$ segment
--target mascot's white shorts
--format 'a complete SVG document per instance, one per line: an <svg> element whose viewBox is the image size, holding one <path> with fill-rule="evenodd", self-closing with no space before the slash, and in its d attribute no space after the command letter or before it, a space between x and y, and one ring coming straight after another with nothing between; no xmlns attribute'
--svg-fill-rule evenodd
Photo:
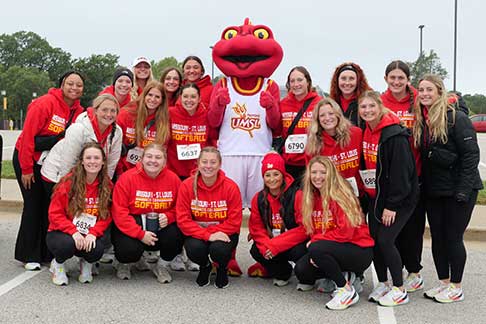
<svg viewBox="0 0 486 324"><path fill-rule="evenodd" d="M242 198L243 208L251 208L251 200L256 193L263 189L263 178L261 174L261 163L264 156L231 155L233 156L222 156L222 169L229 178L236 182L240 190Z"/></svg>

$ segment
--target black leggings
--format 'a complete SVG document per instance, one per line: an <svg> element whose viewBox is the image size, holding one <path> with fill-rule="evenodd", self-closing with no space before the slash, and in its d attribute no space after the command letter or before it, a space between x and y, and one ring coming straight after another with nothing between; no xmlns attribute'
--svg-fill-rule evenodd
<svg viewBox="0 0 486 324"><path fill-rule="evenodd" d="M461 283L467 256L463 240L463 236L466 229L471 218L472 212L475 205L478 193L476 190L472 192L468 201L464 203L458 203L454 197L444 197L436 198L428 197L426 202L427 216L430 227L432 242L432 253L437 273L440 280L449 279L453 283Z"/></svg>
<svg viewBox="0 0 486 324"><path fill-rule="evenodd" d="M401 256L396 246L396 240L399 234L409 219L415 208L405 207L396 211L395 222L389 226L384 226L381 222L376 219L378 217L380 220L382 215L374 215L374 210L373 208L375 200L373 198L370 202L370 207L368 217L368 221L370 233L375 241L373 260L373 262L379 282L387 282L387 269L389 270L391 275L394 286L401 287L403 284L402 268L403 268Z"/></svg>
<svg viewBox="0 0 486 324"><path fill-rule="evenodd" d="M12 161L15 173L21 192L24 203L23 208L20 225L16 241L15 250L15 259L22 262L48 262L53 258L47 247L46 242L46 237L48 226L48 210L50 198L47 196L42 183L40 171L41 167L34 162L33 173L35 182L31 184L31 189L28 190L24 188L21 179L22 174L19 162L17 149L15 148Z"/></svg>
<svg viewBox="0 0 486 324"><path fill-rule="evenodd" d="M322 240L311 243L308 249L310 251L298 261L295 266L294 271L300 283L311 285L315 283L316 279L327 278L335 282L338 287L343 287L347 284L342 272L347 271L357 273L362 273L370 266L373 255L373 249L370 247L364 248L351 243L341 243L333 241ZM317 266L317 268L309 262L311 258Z"/></svg>
<svg viewBox="0 0 486 324"><path fill-rule="evenodd" d="M265 259L257 247L255 243L251 246L250 252L251 256L265 268L269 272L270 277L275 278L281 280L287 280L291 277L293 268L289 262L290 261L296 262L303 256L307 253L306 242L297 245L285 251L280 253L276 256L271 259Z"/></svg>
<svg viewBox="0 0 486 324"><path fill-rule="evenodd" d="M158 240L153 247L145 244L140 240L128 236L123 233L113 223L111 236L116 258L120 263L130 263L137 262L142 256L144 251L160 251L160 258L166 261L170 261L174 259L174 257L182 252L183 242L183 236L175 222L160 230L156 233ZM141 218L138 216L135 217L137 224L141 225Z"/></svg>
<svg viewBox="0 0 486 324"><path fill-rule="evenodd" d="M421 191L418 203L414 211L398 236L396 243L398 249L404 266L409 273L419 273L422 268L421 262L423 246L423 239L425 227L425 197Z"/></svg>
<svg viewBox="0 0 486 324"><path fill-rule="evenodd" d="M95 248L88 252L81 250L76 249L75 242L71 235L60 231L52 231L47 233L46 239L47 245L49 249L58 263L63 263L75 255L76 256L85 259L89 263L93 263L99 260L102 256L104 247L102 243L101 238L97 238L96 241Z"/></svg>
<svg viewBox="0 0 486 324"><path fill-rule="evenodd" d="M286 172L290 174L295 180L295 181L299 186L300 188L300 183L302 180L305 170L305 164L304 166L300 166L285 164Z"/></svg>
<svg viewBox="0 0 486 324"><path fill-rule="evenodd" d="M229 235L230 242L217 241L211 242L198 239L191 237L187 237L184 244L188 258L195 263L202 267L208 266L210 256L212 261L218 263L219 267L226 268L229 261L230 261L232 254L232 250L235 249L238 243L239 234Z"/></svg>

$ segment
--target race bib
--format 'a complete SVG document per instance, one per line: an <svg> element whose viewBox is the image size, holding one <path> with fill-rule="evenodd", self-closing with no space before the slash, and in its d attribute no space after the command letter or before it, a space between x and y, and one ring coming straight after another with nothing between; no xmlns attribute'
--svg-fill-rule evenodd
<svg viewBox="0 0 486 324"><path fill-rule="evenodd" d="M353 190L354 194L358 197L359 197L359 193L356 179L354 178L356 177L348 177L350 178L346 178L346 179L350 184Z"/></svg>
<svg viewBox="0 0 486 324"><path fill-rule="evenodd" d="M280 235L281 234L281 230L279 229L274 229L276 228L272 229L272 233L273 237L276 237Z"/></svg>
<svg viewBox="0 0 486 324"><path fill-rule="evenodd" d="M138 163L141 159L143 154L143 149L139 147L136 147L129 150L126 157L127 162L134 164Z"/></svg>
<svg viewBox="0 0 486 324"><path fill-rule="evenodd" d="M359 172L365 187L365 188L370 189L375 189L376 187L376 169L368 169L366 170L360 170Z"/></svg>
<svg viewBox="0 0 486 324"><path fill-rule="evenodd" d="M82 213L78 216L77 216L73 219L73 223L76 227L78 232L84 235L88 234L90 228L95 226L97 218L94 216L89 214L83 213Z"/></svg>
<svg viewBox="0 0 486 324"><path fill-rule="evenodd" d="M197 159L199 156L201 151L201 147L200 143L193 143L195 144L183 145L177 145L177 150L178 160L188 160Z"/></svg>
<svg viewBox="0 0 486 324"><path fill-rule="evenodd" d="M305 146L307 141L307 134L294 134L288 136L285 142L285 153L289 154L293 154L304 153Z"/></svg>
<svg viewBox="0 0 486 324"><path fill-rule="evenodd" d="M212 221L205 222L203 221L199 221L197 222L201 227L206 228L210 226L218 225L219 223L220 222Z"/></svg>

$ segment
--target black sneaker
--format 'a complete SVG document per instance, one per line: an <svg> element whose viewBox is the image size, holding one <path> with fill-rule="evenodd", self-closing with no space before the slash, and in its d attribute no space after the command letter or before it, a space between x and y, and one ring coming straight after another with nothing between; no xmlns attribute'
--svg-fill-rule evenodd
<svg viewBox="0 0 486 324"><path fill-rule="evenodd" d="M209 285L210 280L210 276L212 268L211 264L208 264L208 265L204 267L200 267L199 273L197 278L196 281L199 286L202 287Z"/></svg>
<svg viewBox="0 0 486 324"><path fill-rule="evenodd" d="M229 284L228 279L227 269L228 268L219 266L217 269L215 283L215 287L220 288L224 288L228 287Z"/></svg>

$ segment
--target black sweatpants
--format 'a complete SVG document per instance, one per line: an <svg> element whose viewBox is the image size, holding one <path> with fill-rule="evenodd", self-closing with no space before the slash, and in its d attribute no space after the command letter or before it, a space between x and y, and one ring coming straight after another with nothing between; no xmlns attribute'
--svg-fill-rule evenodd
<svg viewBox="0 0 486 324"><path fill-rule="evenodd" d="M383 282L387 281L387 269L389 270L392 277L393 285L400 288L403 284L402 270L403 266L401 257L396 245L396 239L411 216L414 210L414 207L407 206L397 210L394 223L390 226L384 226L381 222L376 219L377 217L381 220L381 215L374 216L374 207L375 200L371 198L368 218L368 222L370 233L375 241L373 260L373 262L379 282Z"/></svg>
<svg viewBox="0 0 486 324"><path fill-rule="evenodd" d="M318 279L323 278L327 278L335 282L338 287L345 287L346 281L342 273L343 272L363 273L371 264L373 255L373 247L364 248L352 243L343 243L332 241L322 240L311 243L308 249L309 252L298 261L295 266L294 271L300 283L312 285ZM311 258L317 266L317 268L309 262Z"/></svg>
<svg viewBox="0 0 486 324"><path fill-rule="evenodd" d="M15 148L12 161L17 181L19 185L24 203L23 208L20 225L16 241L15 250L15 259L24 263L31 262L51 262L52 256L47 247L46 242L46 237L48 226L48 203L50 200L45 191L43 185L40 172L41 166L34 163L34 182L29 190L25 189L22 183L21 178L22 174L18 157L18 150Z"/></svg>
<svg viewBox="0 0 486 324"><path fill-rule="evenodd" d="M478 191L476 190L472 192L468 201L464 203L457 202L454 197L442 197L438 198L428 197L426 203L427 216L430 227L432 242L432 253L437 273L440 280L449 279L453 283L461 283L466 261L467 255L463 239L464 233L468 225L477 199Z"/></svg>
<svg viewBox="0 0 486 324"><path fill-rule="evenodd" d="M113 223L111 236L116 258L120 263L130 263L137 262L142 256L144 251L160 251L160 257L167 262L173 260L175 256L181 253L184 241L182 233L175 222L160 230L156 233L158 240L154 246L149 246L145 244L140 240L128 236L123 233ZM141 225L141 216L134 216L137 224Z"/></svg>
<svg viewBox="0 0 486 324"><path fill-rule="evenodd" d="M67 260L74 256L76 256L85 259L89 263L93 263L102 258L104 245L102 243L101 238L97 238L96 241L95 248L88 252L81 250L76 249L75 242L71 235L60 231L52 231L47 233L46 238L47 245L49 249L58 263L63 263Z"/></svg>
<svg viewBox="0 0 486 324"><path fill-rule="evenodd" d="M290 261L296 262L307 253L306 242L303 242L285 251L278 254L271 259L265 259L263 255L260 252L255 243L251 246L250 252L251 256L265 268L268 272L271 278L275 278L281 280L287 280L291 277L293 268L289 262Z"/></svg>
<svg viewBox="0 0 486 324"><path fill-rule="evenodd" d="M396 245L399 251L405 269L410 273L419 273L422 268L421 262L422 256L424 231L425 229L425 195L421 192L417 206L409 219L401 231L396 241Z"/></svg>
<svg viewBox="0 0 486 324"><path fill-rule="evenodd" d="M231 258L233 249L235 249L238 243L239 234L234 234L229 236L230 242L217 241L211 242L198 239L191 237L187 237L184 244L188 258L195 263L202 267L208 265L210 256L212 261L218 263L219 266L223 268L227 268L227 265Z"/></svg>

